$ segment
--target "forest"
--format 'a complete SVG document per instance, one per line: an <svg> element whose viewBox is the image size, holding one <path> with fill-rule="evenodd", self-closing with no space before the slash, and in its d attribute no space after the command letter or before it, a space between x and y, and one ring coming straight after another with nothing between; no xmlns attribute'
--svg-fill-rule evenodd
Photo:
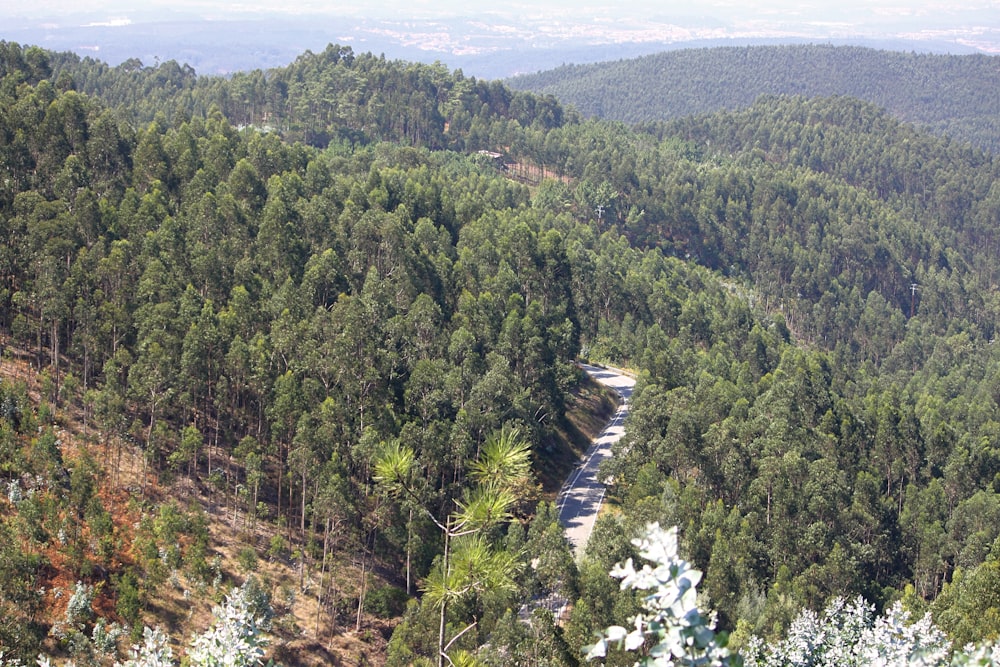
<svg viewBox="0 0 1000 667"><path fill-rule="evenodd" d="M893 116L938 134L997 153L999 102L995 92L1000 84L996 55L954 55L892 51L855 46L836 46L820 44L682 49L628 59L583 65L567 65L546 71L512 77L505 82L515 89L553 95L584 115L631 123L670 120L692 115L748 108L762 95L847 96L870 102L888 110Z"/></svg>
<svg viewBox="0 0 1000 667"><path fill-rule="evenodd" d="M580 665L597 631L640 613L643 597L607 574L639 551L632 542L650 523L679 527L679 552L702 573L698 605L714 610L719 633L750 658L761 640L777 648L803 615L861 595L874 612L929 616L954 647L998 639L1000 622L1000 165L994 153L854 96L766 95L744 108L633 124L586 118L557 100L431 65L391 61L335 44L274 70L206 78L175 62L121 65L0 41L0 532L0 662L97 664L207 664L230 619L248 619L270 638L246 649L277 664ZM608 468L608 502L581 558L574 559L551 501L586 440L580 413L607 411L610 403L578 368L580 358L628 367L638 376L627 429ZM980 78L954 75L949 84L970 97L984 92ZM552 594L570 603L560 616L527 605ZM634 657L611 647L605 665L632 665Z"/></svg>

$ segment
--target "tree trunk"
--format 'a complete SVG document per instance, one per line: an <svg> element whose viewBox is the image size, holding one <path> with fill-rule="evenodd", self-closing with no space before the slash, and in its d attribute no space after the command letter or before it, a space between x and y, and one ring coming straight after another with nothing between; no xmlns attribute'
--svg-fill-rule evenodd
<svg viewBox="0 0 1000 667"><path fill-rule="evenodd" d="M438 658L437 663L438 667L444 667L445 652L444 654L445 638L447 603L447 596L448 592L446 588L442 599L439 623ZM445 587L447 586L449 567L450 527L451 519L449 517L446 523L445 538L442 565L443 571L442 580Z"/></svg>
<svg viewBox="0 0 1000 667"><path fill-rule="evenodd" d="M276 516L280 521L281 513L282 478L283 475L282 444L279 440L278 446L277 457L277 505Z"/></svg>
<svg viewBox="0 0 1000 667"><path fill-rule="evenodd" d="M251 529L255 535L256 532L257 516L258 493L259 491L259 482L255 479L253 491L253 499L252 520Z"/></svg>
<svg viewBox="0 0 1000 667"><path fill-rule="evenodd" d="M325 524L323 546L323 552L317 597L317 607L314 633L317 640L320 640L320 624L322 613L324 595L324 580L326 571L325 567L327 562L330 525L331 520L328 515Z"/></svg>
<svg viewBox="0 0 1000 667"><path fill-rule="evenodd" d="M359 593L359 598L356 616L356 626L355 631L360 632L363 606L365 595L365 584L367 576L366 572L367 560L367 548L365 548L362 553L362 564L361 579Z"/></svg>
<svg viewBox="0 0 1000 667"><path fill-rule="evenodd" d="M53 388L54 394L51 399L57 408L59 404L59 339L58 322L54 320L52 324L52 359L51 363L53 368Z"/></svg>
<svg viewBox="0 0 1000 667"><path fill-rule="evenodd" d="M302 486L301 493L301 506L300 529L300 534L304 544L305 543L306 513L306 500L307 478L307 465L304 461L301 471L301 482Z"/></svg>
<svg viewBox="0 0 1000 667"><path fill-rule="evenodd" d="M412 537L412 530L413 510L410 508L407 526L407 542L406 565L406 591L407 595L412 595L411 572Z"/></svg>

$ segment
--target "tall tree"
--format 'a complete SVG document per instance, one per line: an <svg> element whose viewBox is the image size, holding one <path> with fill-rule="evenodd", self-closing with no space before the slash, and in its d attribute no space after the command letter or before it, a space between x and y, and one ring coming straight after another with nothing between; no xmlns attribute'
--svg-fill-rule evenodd
<svg viewBox="0 0 1000 667"><path fill-rule="evenodd" d="M530 446L521 440L517 430L505 428L486 440L479 457L470 465L469 476L472 483L460 499L455 500L455 509L441 518L424 506L424 511L442 533L444 548L440 561L424 585L427 602L440 609L436 660L439 667L443 667L453 644L477 625L476 621L467 624L450 637L446 635L449 606L477 595L496 594L515 588L516 556L494 548L487 541L486 530L509 520L514 505L530 474ZM390 444L375 465L375 479L386 491L398 496L414 496L413 475L416 462L413 450L398 443Z"/></svg>

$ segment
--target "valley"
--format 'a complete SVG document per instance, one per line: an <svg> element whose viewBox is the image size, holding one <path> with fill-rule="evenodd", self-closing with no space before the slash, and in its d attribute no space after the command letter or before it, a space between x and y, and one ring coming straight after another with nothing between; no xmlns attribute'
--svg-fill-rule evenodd
<svg viewBox="0 0 1000 667"><path fill-rule="evenodd" d="M850 665L891 650L908 661L921 643L934 649L933 664L965 664L995 650L1000 493L1000 225L1000 172L989 124L958 117L933 129L869 100L845 94L772 94L740 106L633 124L587 116L558 99L435 65L389 59L336 44L302 53L283 66L216 77L173 62L108 62L0 41L0 599L0 643L5 664L209 664L237 654L248 663L422 665L579 665L602 628L623 628L648 611L625 563L648 552L643 535L689 579L681 608L717 619L698 650L735 652L752 664L792 664L798 627L825 609L845 645L868 646ZM630 368L627 426L593 479L609 482L587 542L565 536L558 489L615 409L611 395L578 365L579 359ZM982 93L982 78L958 68L935 108ZM567 599L559 621L545 608L519 619L527 600ZM894 639L877 629L906 616L925 619ZM652 633L626 643L651 651L671 638ZM602 659L609 666L635 662L610 642ZM812 646L817 664L839 664L836 652ZM957 138L972 127L984 144Z"/></svg>

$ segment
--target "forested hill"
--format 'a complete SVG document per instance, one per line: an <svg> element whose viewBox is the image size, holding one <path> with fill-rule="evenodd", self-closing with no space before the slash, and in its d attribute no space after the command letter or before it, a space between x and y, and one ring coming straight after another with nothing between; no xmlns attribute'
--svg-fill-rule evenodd
<svg viewBox="0 0 1000 667"><path fill-rule="evenodd" d="M977 316L982 299L995 299L999 276L996 257L1000 242L997 223L1000 200L998 161L988 155L917 131L871 105L852 99L764 98L747 110L644 126L644 130L660 140L677 141L680 136L701 159L720 160L716 168L685 173L675 183L652 185L652 196L635 202L644 213L631 227L637 240L666 246L722 271L746 275L768 295L782 298L787 317L807 340L857 340L856 317L845 314L876 292L901 313L912 313L920 299L936 299L941 332L958 312L993 331L994 324Z"/></svg>
<svg viewBox="0 0 1000 667"><path fill-rule="evenodd" d="M813 45L726 47L672 51L626 60L585 65L569 65L544 72L519 76L506 81L515 89L553 95L582 114L631 123L668 119L726 109L747 108L759 95L852 96L887 108L896 117L994 152L1000 150L1000 95L1000 57L981 55L942 55L893 52L860 47Z"/></svg>
<svg viewBox="0 0 1000 667"><path fill-rule="evenodd" d="M500 83L464 77L460 71L450 72L444 66L390 60L370 53L355 53L349 46L331 45L319 53L307 51L286 67L235 73L232 77L200 76L189 66L170 61L147 66L134 58L112 68L104 62L67 53L53 54L46 60L53 80L95 97L126 113L134 123L147 124L159 113L167 121L190 115L203 115L213 108L221 112L233 126L279 131L284 140L325 147L332 141L353 144L388 141L431 148L474 149L497 143L496 132L504 126L494 121L515 121L524 127L553 128L564 123L563 108L551 97L515 92Z"/></svg>
<svg viewBox="0 0 1000 667"><path fill-rule="evenodd" d="M635 555L629 541L650 520L681 527L683 553L704 572L703 587L737 648L752 634L780 638L801 608L819 609L833 596L862 594L880 608L900 599L915 614L928 610L957 646L1000 634L1000 226L1000 163L993 154L926 132L869 103L848 97L763 97L745 109L636 125L582 119L555 101L431 66L394 62L334 46L273 71L206 79L173 63L117 66L0 42L0 484L0 651L27 664L40 652L81 664L111 663L151 625L161 626L179 653L208 627L209 608L237 583L252 591L271 638L270 654L284 664L434 664L444 650L455 664L577 665L596 628L626 622L639 600L606 576L614 562ZM609 471L611 508L598 522L582 562L575 563L548 498L574 462L567 409L589 391L575 360L580 356L628 364L639 373L626 435ZM524 624L516 612L530 599L554 595L573 601L561 625L542 609Z"/></svg>

